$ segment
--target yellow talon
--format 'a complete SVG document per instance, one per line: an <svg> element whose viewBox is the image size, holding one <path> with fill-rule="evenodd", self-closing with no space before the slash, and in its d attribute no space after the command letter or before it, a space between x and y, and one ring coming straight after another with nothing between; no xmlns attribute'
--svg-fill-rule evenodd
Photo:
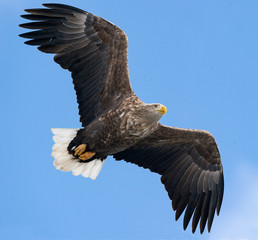
<svg viewBox="0 0 258 240"><path fill-rule="evenodd" d="M87 144L86 146L86 144L82 144L80 145L76 148L75 149L74 156L80 155L84 152L85 152Z"/></svg>
<svg viewBox="0 0 258 240"><path fill-rule="evenodd" d="M82 154L79 156L79 159L84 160L84 161L89 159L93 157L96 153L92 152L86 152Z"/></svg>

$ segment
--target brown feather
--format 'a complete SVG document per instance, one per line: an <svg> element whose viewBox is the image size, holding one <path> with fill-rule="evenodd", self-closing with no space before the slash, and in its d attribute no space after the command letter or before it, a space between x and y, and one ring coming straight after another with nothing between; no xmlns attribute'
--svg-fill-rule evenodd
<svg viewBox="0 0 258 240"><path fill-rule="evenodd" d="M200 219L200 232L203 232L208 219L208 231L210 231L214 215L215 209L219 210L221 205L223 194L224 184L222 166L218 149L215 141L211 134L205 131L184 129L175 128L159 125L157 130L131 147L121 152L114 154L114 157L118 160L123 160L134 163L149 169L162 175L161 180L168 192L169 197L172 199L172 206L176 213L176 221L186 208L184 219L184 229L186 228L193 214L192 227L194 233ZM136 154L142 149L147 149L151 154L140 155Z"/></svg>
<svg viewBox="0 0 258 240"><path fill-rule="evenodd" d="M39 45L38 49L43 52L56 54L55 61L62 67L71 71L74 82L82 125L86 126L114 105L113 99L117 97L121 101L129 94L133 93L129 80L127 52L128 44L127 38L125 34L121 29L105 20L92 14L77 8L61 4L42 4L47 8L31 9L26 9L27 15L21 15L25 18L31 20L39 20L42 22L34 22L22 24L21 27L29 29L42 29L40 30L22 34L19 36L33 40L25 42L30 45ZM94 99L91 98L92 88L88 88L85 83L92 84L93 88L97 90L94 95ZM83 91L79 91L82 89L83 84Z"/></svg>

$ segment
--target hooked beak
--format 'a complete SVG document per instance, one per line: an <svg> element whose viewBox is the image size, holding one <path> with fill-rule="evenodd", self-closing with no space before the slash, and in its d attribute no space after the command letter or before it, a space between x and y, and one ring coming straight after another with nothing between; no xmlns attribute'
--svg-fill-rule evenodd
<svg viewBox="0 0 258 240"><path fill-rule="evenodd" d="M167 111L167 108L163 105L159 108L155 110L164 115L165 115Z"/></svg>

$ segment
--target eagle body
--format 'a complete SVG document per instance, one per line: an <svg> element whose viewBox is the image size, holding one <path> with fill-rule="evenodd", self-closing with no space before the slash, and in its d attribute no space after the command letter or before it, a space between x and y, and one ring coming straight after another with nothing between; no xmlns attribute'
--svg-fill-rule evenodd
<svg viewBox="0 0 258 240"><path fill-rule="evenodd" d="M52 129L54 143L52 155L55 159L54 166L58 169L95 180L99 173L107 156L111 154L116 161L123 160L144 168L161 175L161 180L171 200L176 220L184 213L183 227L185 230L192 219L192 232L194 233L199 223L201 234L207 226L209 232L213 222L215 212L220 213L224 190L224 181L223 168L219 151L215 139L209 132L201 130L195 130L165 126L159 123L160 118L166 113L166 107L161 104L147 104L143 102L135 95L130 82L128 66L128 39L125 33L118 27L102 18L83 10L71 6L60 4L42 4L46 8L26 9L27 14L21 16L31 21L19 26L32 30L19 36L30 39L25 44L37 46L39 50L46 53L55 54L54 61L64 69L70 71L76 93L82 129Z"/></svg>
<svg viewBox="0 0 258 240"><path fill-rule="evenodd" d="M127 98L119 102L114 109L110 110L94 120L87 126L79 131L78 131L77 135L70 144L68 148L69 152L73 153L72 149L73 149L81 144L87 144L88 150L96 153L93 159L98 158L105 159L109 155L111 155L126 149L134 144L154 131L155 131L158 126L157 122L163 116L160 114L156 114L152 111L148 111L153 107L142 102L138 97L133 94Z"/></svg>

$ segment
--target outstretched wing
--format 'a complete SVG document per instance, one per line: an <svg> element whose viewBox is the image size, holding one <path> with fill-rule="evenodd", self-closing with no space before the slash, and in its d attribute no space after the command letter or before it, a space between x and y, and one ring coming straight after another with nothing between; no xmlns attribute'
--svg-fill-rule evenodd
<svg viewBox="0 0 258 240"><path fill-rule="evenodd" d="M128 43L126 34L120 28L101 18L80 9L61 4L42 4L48 8L38 9L32 9L24 10L29 13L21 16L26 19L33 20L33 22L22 24L19 26L29 29L41 29L19 35L22 37L32 39L24 43L31 45L39 45L38 49L43 52L56 54L54 59L62 68L67 69L71 72L79 106L80 120L83 126L87 125L98 116L120 102L124 98L132 93L129 77L128 68Z"/></svg>
<svg viewBox="0 0 258 240"><path fill-rule="evenodd" d="M175 128L159 125L158 129L150 135L131 147L121 152L114 154L115 160L123 160L151 170L162 175L161 180L165 187L172 202L173 209L176 210L176 221L186 208L184 216L184 230L187 226L193 214L192 227L194 233L200 219L200 231L203 232L208 219L208 232L211 228L215 211L219 214L223 197L224 185L223 170L220 155L215 141L211 134L205 131Z"/></svg>

